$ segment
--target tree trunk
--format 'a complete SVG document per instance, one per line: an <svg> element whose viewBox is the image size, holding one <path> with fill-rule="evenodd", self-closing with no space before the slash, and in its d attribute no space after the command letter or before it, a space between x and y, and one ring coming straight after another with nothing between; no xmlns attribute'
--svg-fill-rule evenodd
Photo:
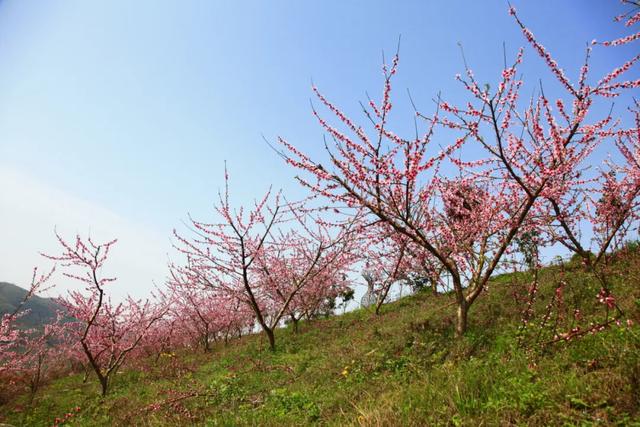
<svg viewBox="0 0 640 427"><path fill-rule="evenodd" d="M461 300L463 301L458 302L457 312L456 327L456 336L459 337L463 336L467 329L467 323L468 311L469 307L467 304L466 300Z"/></svg>
<svg viewBox="0 0 640 427"><path fill-rule="evenodd" d="M36 373L35 373L30 382L30 384L29 405L33 404L34 399L40 384L40 380L42 367L42 363L40 358L39 357L38 361Z"/></svg>
<svg viewBox="0 0 640 427"><path fill-rule="evenodd" d="M375 314L379 316L382 305L385 303L389 292L392 285L392 283L391 283L387 285L382 289L382 292L378 297L376 301Z"/></svg>
<svg viewBox="0 0 640 427"><path fill-rule="evenodd" d="M106 396L108 389L108 377L100 375L99 378L101 386L101 395L102 397Z"/></svg>
<svg viewBox="0 0 640 427"><path fill-rule="evenodd" d="M384 301L384 299L379 299L376 303L375 311L375 315L379 315L380 313L380 311Z"/></svg>
<svg viewBox="0 0 640 427"><path fill-rule="evenodd" d="M269 342L269 346L271 351L275 351L275 339L274 332L272 329L268 328L264 328L264 330L268 338Z"/></svg>
<svg viewBox="0 0 640 427"><path fill-rule="evenodd" d="M300 319L295 317L293 314L289 316L290 317L292 321L293 325L293 331L294 333L298 333L298 324Z"/></svg>

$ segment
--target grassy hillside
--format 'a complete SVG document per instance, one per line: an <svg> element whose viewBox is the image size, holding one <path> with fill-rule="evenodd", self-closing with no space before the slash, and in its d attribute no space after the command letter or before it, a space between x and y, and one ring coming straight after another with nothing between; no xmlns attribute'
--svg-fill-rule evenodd
<svg viewBox="0 0 640 427"><path fill-rule="evenodd" d="M34 296L25 304L24 309L28 309L29 313L22 317L19 322L20 325L26 327L38 327L54 319L56 310L59 306L51 299ZM25 296L28 291L18 286L4 282L0 282L0 315L14 312Z"/></svg>
<svg viewBox="0 0 640 427"><path fill-rule="evenodd" d="M462 339L454 340L452 296L421 293L386 305L379 317L366 309L302 324L298 335L290 329L277 330L278 351L269 353L262 335L248 336L226 346L221 344L209 353L183 351L177 354L164 354L151 369L128 369L115 379L112 393L101 401L95 381L83 383L81 375L69 376L42 389L31 407L20 397L0 408L0 421L20 425L53 425L55 417L71 413L68 425L139 425L143 426L206 425L472 425L640 425L640 327L622 325L566 343L551 344L543 348L547 333L539 325L559 281L565 282L564 300L569 313L579 305L583 315L597 322L603 315L602 305L595 299L599 286L575 264L564 267L547 267L541 273L542 285L535 308L537 313L527 330L520 330L522 304L517 304L514 295L524 295L529 277L524 274L499 276L472 310L470 332ZM613 287L628 318L640 322L640 256L635 253L617 262L611 274ZM563 314L552 321L562 322Z"/></svg>

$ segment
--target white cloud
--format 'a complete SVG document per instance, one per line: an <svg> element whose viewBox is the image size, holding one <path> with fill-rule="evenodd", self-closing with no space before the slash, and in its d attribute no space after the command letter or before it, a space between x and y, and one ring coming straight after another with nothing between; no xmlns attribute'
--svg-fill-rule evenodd
<svg viewBox="0 0 640 427"><path fill-rule="evenodd" d="M104 269L107 276L116 276L118 280L110 286L109 290L115 302L121 300L128 294L138 298L146 298L152 289L154 281L160 285L166 277L167 253L172 252L169 238L141 224L136 224L110 210L74 196L50 184L36 180L27 173L0 165L0 281L7 281L24 287L29 283L33 266L50 269L52 262L41 257L39 253L56 254L60 252L54 233L54 228L65 238L72 241L77 232L84 236L89 235L98 242L119 238ZM55 278L56 287L54 294L64 293L74 285L58 273Z"/></svg>

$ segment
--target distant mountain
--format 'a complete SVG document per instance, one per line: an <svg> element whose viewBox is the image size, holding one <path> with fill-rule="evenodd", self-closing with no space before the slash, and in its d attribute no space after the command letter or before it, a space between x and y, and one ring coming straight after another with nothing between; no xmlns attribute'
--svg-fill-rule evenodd
<svg viewBox="0 0 640 427"><path fill-rule="evenodd" d="M23 327L38 327L54 319L56 314L56 310L61 308L53 299L45 298L33 295L22 308L23 310L30 309L29 313L20 319L19 325ZM15 285L4 282L0 282L0 316L7 313L12 313L19 305L27 293L27 290Z"/></svg>

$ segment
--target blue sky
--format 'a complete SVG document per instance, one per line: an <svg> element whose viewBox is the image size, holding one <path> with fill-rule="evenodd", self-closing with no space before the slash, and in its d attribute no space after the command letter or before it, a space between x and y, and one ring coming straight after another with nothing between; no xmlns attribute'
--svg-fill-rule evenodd
<svg viewBox="0 0 640 427"><path fill-rule="evenodd" d="M190 213L206 219L222 182L225 159L231 172L233 199L241 204L261 195L272 184L294 198L302 194L289 170L261 139L282 135L305 151L321 156L322 132L310 113L310 83L312 79L328 97L358 118L358 101L381 93L381 51L391 55L402 34L400 71L395 84L397 126L410 132L413 121L406 95L407 87L422 110L431 111L431 98L439 91L452 100L463 93L453 77L464 69L456 42L463 43L468 61L481 81L494 81L503 63L502 42L511 58L524 39L508 14L506 1L226 1L34 1L6 0L0 2L0 246L0 279L24 285L32 265L46 265L36 252L54 248L53 226L66 235L91 232L99 239L120 238L114 269L130 291L142 297L150 288L152 280L163 281L171 231ZM573 78L582 60L585 43L595 38L602 40L625 34L622 26L611 21L622 9L618 1L593 0L577 1L540 0L535 2L513 1L523 19ZM634 52L629 48L599 49L594 54L595 76L603 64L620 64ZM525 58L525 76L552 80L530 50Z"/></svg>

